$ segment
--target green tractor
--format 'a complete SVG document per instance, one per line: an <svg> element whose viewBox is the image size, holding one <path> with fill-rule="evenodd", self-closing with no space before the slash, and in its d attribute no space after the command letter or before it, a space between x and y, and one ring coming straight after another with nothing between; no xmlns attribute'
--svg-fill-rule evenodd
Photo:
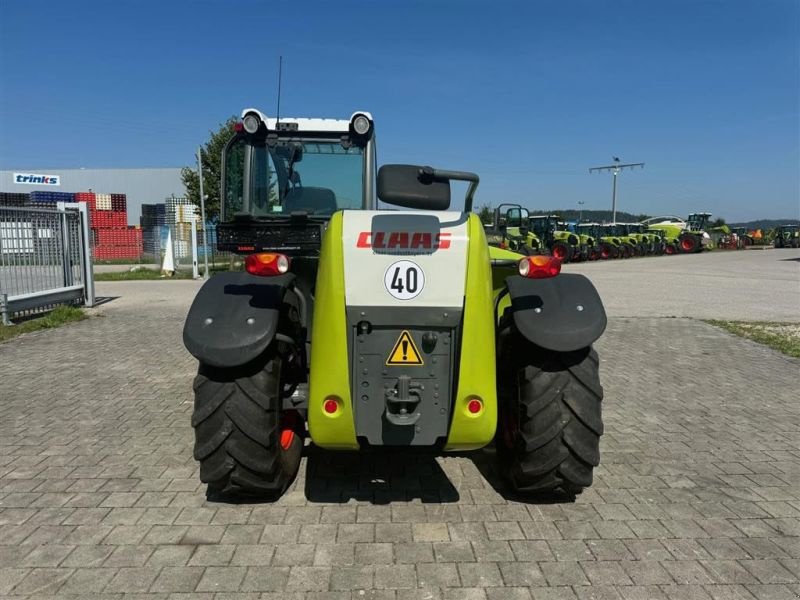
<svg viewBox="0 0 800 600"><path fill-rule="evenodd" d="M774 246L776 248L796 248L800 247L800 225L796 224L786 224L775 229Z"/></svg>
<svg viewBox="0 0 800 600"><path fill-rule="evenodd" d="M629 234L639 241L643 253L649 255L660 255L665 253L665 241L662 232L655 230L650 230L644 225L640 223L628 223L624 225Z"/></svg>
<svg viewBox="0 0 800 600"><path fill-rule="evenodd" d="M595 258L604 260L617 258L621 257L620 249L621 241L613 236L607 234L603 226L598 223L578 223L576 226L576 233L583 239L585 235L593 241L592 250L595 255Z"/></svg>
<svg viewBox="0 0 800 600"><path fill-rule="evenodd" d="M606 236L618 241L618 251L621 258L631 258L643 255L643 249L638 239L628 233L628 229L626 225L620 223L606 224L602 226Z"/></svg>
<svg viewBox="0 0 800 600"><path fill-rule="evenodd" d="M659 230L664 232L668 244L674 239L675 247L679 253L693 253L700 252L711 244L711 238L705 230L712 213L692 213L687 220L672 216L654 217L641 222L650 230Z"/></svg>
<svg viewBox="0 0 800 600"><path fill-rule="evenodd" d="M560 228L560 217L556 215L535 215L529 217L530 230L542 243L543 247L547 249L551 255L563 262L567 262L585 260L587 256L586 249L582 249L580 245L580 238L575 234Z"/></svg>
<svg viewBox="0 0 800 600"><path fill-rule="evenodd" d="M679 242L678 237L673 236L671 232L663 229L652 228L645 225L639 224L644 227L646 232L659 238L662 249L662 254L671 255L677 254L679 251Z"/></svg>
<svg viewBox="0 0 800 600"><path fill-rule="evenodd" d="M503 203L496 208L493 215L493 223L489 225L484 225L487 238L489 244L498 248L507 249L526 255L533 255L542 254L543 250L541 241L529 228L529 211L518 204Z"/></svg>
<svg viewBox="0 0 800 600"><path fill-rule="evenodd" d="M591 261L600 259L601 255L599 238L595 237L593 230L586 228L581 228L579 223L574 223L568 226L568 230L578 235L580 247L585 254L586 259Z"/></svg>
<svg viewBox="0 0 800 600"><path fill-rule="evenodd" d="M370 113L356 112L349 120L269 118L256 109L246 109L223 153L219 249L244 255L245 271L216 274L202 286L190 308L183 331L184 345L200 364L194 383L194 455L209 497L217 500L272 499L281 495L296 477L306 437L319 448L335 451L406 449L412 465L416 450L463 452L495 443L500 466L515 492L562 491L575 494L592 483L594 467L599 464L599 439L603 431L598 357L592 346L607 326L603 305L591 281L579 274L560 274L561 261L549 256L525 256L488 245L480 219L470 211L479 179L476 174L408 165L384 165L377 171L374 126ZM463 212L451 211L451 180L469 183ZM398 209L378 210L377 198Z"/></svg>

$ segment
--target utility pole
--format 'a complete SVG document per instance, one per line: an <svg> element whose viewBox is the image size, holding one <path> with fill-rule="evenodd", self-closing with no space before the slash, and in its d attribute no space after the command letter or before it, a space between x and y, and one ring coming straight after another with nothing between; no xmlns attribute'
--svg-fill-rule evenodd
<svg viewBox="0 0 800 600"><path fill-rule="evenodd" d="M596 172L611 171L613 175L612 190L612 223L616 223L617 184L617 176L619 172L626 168L634 169L634 168L639 167L644 168L645 163L633 163L621 164L619 157L613 157L614 164L610 165L595 167L589 169L590 173Z"/></svg>
<svg viewBox="0 0 800 600"><path fill-rule="evenodd" d="M199 181L200 204L201 210L201 223L203 235L204 257L204 274L203 279L209 279L208 251L209 249L208 243L206 223L205 204L203 185L202 154L202 148L199 146L197 154Z"/></svg>
<svg viewBox="0 0 800 600"><path fill-rule="evenodd" d="M579 209L579 218L578 223L582 222L582 208L585 203L585 201L578 201Z"/></svg>

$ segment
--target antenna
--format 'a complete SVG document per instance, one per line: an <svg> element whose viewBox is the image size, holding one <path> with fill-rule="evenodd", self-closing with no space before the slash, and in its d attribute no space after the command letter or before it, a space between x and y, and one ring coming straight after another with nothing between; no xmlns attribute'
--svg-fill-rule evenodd
<svg viewBox="0 0 800 600"><path fill-rule="evenodd" d="M276 129L280 118L280 109L281 93L282 71L282 54L279 57L279 66L278 83L277 100L276 123Z"/></svg>
<svg viewBox="0 0 800 600"><path fill-rule="evenodd" d="M612 223L616 223L616 211L617 189L617 176L620 171L630 167L631 170L637 167L644 168L645 163L635 163L621 164L619 157L613 157L614 164L610 165L595 167L589 169L589 173L607 171L611 171L613 175L612 192Z"/></svg>

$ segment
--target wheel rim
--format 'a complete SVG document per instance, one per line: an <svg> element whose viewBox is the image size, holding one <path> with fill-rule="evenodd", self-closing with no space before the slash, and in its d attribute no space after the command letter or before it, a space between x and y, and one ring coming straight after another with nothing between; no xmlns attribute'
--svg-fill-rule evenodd
<svg viewBox="0 0 800 600"><path fill-rule="evenodd" d="M604 247L601 251L601 257L604 259L608 259L610 255L610 253L609 249Z"/></svg>
<svg viewBox="0 0 800 600"><path fill-rule="evenodd" d="M694 249L695 244L693 238L686 237L681 240L681 246L684 251L689 251Z"/></svg>
<svg viewBox="0 0 800 600"><path fill-rule="evenodd" d="M555 246L553 249L553 256L559 259L563 259L566 255L566 253L565 249L561 246Z"/></svg>

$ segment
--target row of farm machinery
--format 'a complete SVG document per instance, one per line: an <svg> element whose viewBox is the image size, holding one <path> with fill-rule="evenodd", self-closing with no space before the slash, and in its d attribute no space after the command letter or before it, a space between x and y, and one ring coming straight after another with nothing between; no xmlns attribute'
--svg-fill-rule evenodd
<svg viewBox="0 0 800 600"><path fill-rule="evenodd" d="M749 232L742 228L731 228L725 225L709 227L710 213L705 212L689 214L688 220L673 216L656 217L634 223L567 222L554 214L534 215L519 204L502 204L494 209L492 222L484 225L489 243L503 249L530 255L547 254L557 257L563 262L575 262L676 254L690 254L712 249L743 249L760 241L760 232ZM800 247L797 225L787 225L776 230L774 242L775 247Z"/></svg>

